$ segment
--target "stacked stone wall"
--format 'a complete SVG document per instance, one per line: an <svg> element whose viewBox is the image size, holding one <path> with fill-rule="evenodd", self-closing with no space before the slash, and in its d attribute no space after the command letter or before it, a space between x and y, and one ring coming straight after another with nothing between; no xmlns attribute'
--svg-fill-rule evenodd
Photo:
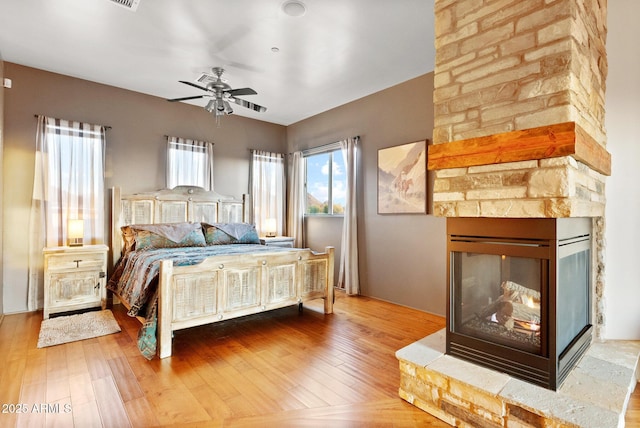
<svg viewBox="0 0 640 428"><path fill-rule="evenodd" d="M433 201L435 215L447 217L513 217L536 218L589 217L603 216L605 203L604 194L605 177L569 156L565 157L460 168L444 169L436 171Z"/></svg>
<svg viewBox="0 0 640 428"><path fill-rule="evenodd" d="M607 64L605 49L606 31L606 0L435 0L436 56L434 78L435 125L433 139L436 144L565 122L575 122L598 142L605 146L604 113L604 99Z"/></svg>

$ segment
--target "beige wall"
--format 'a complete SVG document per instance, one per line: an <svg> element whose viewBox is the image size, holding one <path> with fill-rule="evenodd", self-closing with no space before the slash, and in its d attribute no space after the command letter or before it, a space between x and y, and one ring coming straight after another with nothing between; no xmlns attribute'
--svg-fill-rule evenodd
<svg viewBox="0 0 640 428"><path fill-rule="evenodd" d="M217 127L213 116L200 107L181 103L169 103L164 99L5 62L4 76L13 79L13 88L5 91L4 116L5 121L4 158L4 218L5 250L3 259L4 271L4 308L6 313L25 311L27 295L27 232L32 189L36 125L36 114L108 125L112 127L107 133L106 168L106 187L120 186L125 193L159 189L165 186L165 134L215 142L215 184L217 192L237 196L248 192L249 160L249 149L260 149L279 152L286 150L286 129L282 126L232 115L222 119L221 126Z"/></svg>
<svg viewBox="0 0 640 428"><path fill-rule="evenodd" d="M612 175L607 180L606 195L607 201L605 219L606 223L605 294L605 325L603 338L640 340L640 264L637 259L640 252L640 221L638 217L640 210L640 167L640 91L640 52L637 47L629 51L629 42L640 39L640 27L635 23L640 13L640 3L636 0L608 1L608 20L607 53L609 60L609 74L607 82L606 109L607 147L612 156Z"/></svg>
<svg viewBox="0 0 640 428"><path fill-rule="evenodd" d="M301 150L327 144L357 135L361 136L361 161L362 179L358 203L359 215L358 222L361 290L362 294L441 315L445 314L446 288L446 251L445 220L428 215L377 215L377 154L379 149L425 139L431 140L433 128L433 74L429 73L393 87L320 114L287 127L287 139L290 151ZM309 218L307 222L309 238L306 244L314 249L320 249L329 244L339 247L339 234L334 231L341 226L341 222ZM333 236L334 242L328 242L327 236Z"/></svg>
<svg viewBox="0 0 640 428"><path fill-rule="evenodd" d="M5 91L4 217L5 249L4 258L4 304L6 313L25 311L27 294L27 233L33 174L36 119L34 113L107 125L113 127L107 133L106 186L122 186L124 193L164 188L164 134L214 141L215 145L215 190L225 194L238 195L248 191L249 148L289 152L329 143L351 136L360 135L362 151L362 195L359 200L360 262L363 294L439 314L445 312L445 220L428 215L377 215L377 149L430 138L433 128L433 110L431 100L433 89L433 74L428 74L287 127L235 116L225 117L218 129L212 116L199 107L180 103L168 103L163 99L5 62L5 76L13 79L13 89ZM310 248L321 249L326 245L336 245L338 255L341 221L309 222Z"/></svg>

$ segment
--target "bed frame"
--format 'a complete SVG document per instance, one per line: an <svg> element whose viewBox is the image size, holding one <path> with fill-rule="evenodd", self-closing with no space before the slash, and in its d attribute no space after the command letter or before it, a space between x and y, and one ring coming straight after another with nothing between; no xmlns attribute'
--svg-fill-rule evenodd
<svg viewBox="0 0 640 428"><path fill-rule="evenodd" d="M324 311L327 315L333 312L334 291L334 247L326 247L325 252L319 253L306 249L295 249L247 255L229 255L209 257L199 264L191 266L173 266L172 261L163 261L160 267L157 336L159 358L171 356L173 331L182 329L212 323L298 304L301 309L304 301L324 298ZM112 188L112 259L114 264L120 258L123 245L120 227L124 225L193 221L215 223L248 221L248 198L246 194L239 200L195 187L181 186L174 189L128 195L122 195L119 188ZM122 303L128 306L123 299L116 295Z"/></svg>

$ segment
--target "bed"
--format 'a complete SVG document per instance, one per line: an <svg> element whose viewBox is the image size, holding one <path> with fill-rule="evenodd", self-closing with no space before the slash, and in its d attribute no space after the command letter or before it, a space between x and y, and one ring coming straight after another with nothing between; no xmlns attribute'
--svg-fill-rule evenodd
<svg viewBox="0 0 640 428"><path fill-rule="evenodd" d="M189 186L181 186L176 188L122 196L120 188L112 188L112 267L107 288L115 297L114 301L124 304L130 316L138 318L142 324L138 337L138 348L148 360L157 355L161 358L171 357L173 331L227 320L294 305L301 309L304 302L314 299L324 299L324 313L333 313L334 247L327 247L322 253L307 249L272 247L261 244L253 226L248 223L247 196L237 199Z"/></svg>

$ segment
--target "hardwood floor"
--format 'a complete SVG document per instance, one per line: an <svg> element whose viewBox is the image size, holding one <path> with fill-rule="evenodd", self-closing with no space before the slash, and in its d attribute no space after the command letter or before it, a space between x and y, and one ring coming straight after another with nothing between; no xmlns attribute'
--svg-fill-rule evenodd
<svg viewBox="0 0 640 428"><path fill-rule="evenodd" d="M177 332L174 339L173 357L148 361L139 354L135 341L140 323L126 315L119 304L112 310L122 329L122 333L41 349L36 348L42 312L4 316L0 331L0 426L122 427L177 426L245 427L262 426L285 427L325 426L340 427L448 427L442 422L398 398L399 374L395 351L443 327L444 319L418 311L363 297L347 297L337 292L335 314L324 316L320 302L309 304L301 314L295 307ZM635 391L627 415L627 426L640 426L640 392Z"/></svg>

